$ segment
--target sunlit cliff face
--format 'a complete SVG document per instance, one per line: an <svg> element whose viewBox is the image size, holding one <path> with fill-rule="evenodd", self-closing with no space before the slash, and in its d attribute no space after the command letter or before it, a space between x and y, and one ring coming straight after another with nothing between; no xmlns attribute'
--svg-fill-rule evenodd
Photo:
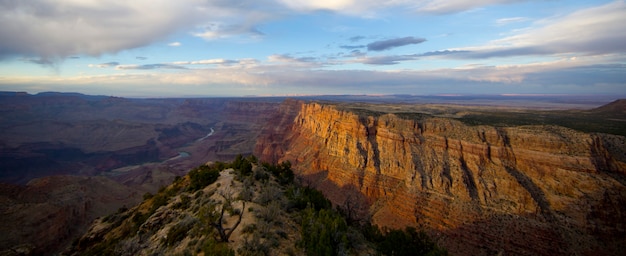
<svg viewBox="0 0 626 256"><path fill-rule="evenodd" d="M330 105L287 101L273 120L276 125L263 131L254 152L266 161L291 161L304 181L323 190L334 203L341 205L346 199L353 200L360 198L369 208L374 223L384 226L397 227L408 225L422 226L441 236L444 244L452 253L491 254L501 251L516 254L563 254L582 253L598 250L613 254L626 230L623 222L626 202L626 187L623 182L626 171L626 161L617 155L624 146L624 137L601 134L588 134L556 126L525 126L513 127L469 126L454 120L443 118L404 119L392 114L376 114L342 110Z"/></svg>

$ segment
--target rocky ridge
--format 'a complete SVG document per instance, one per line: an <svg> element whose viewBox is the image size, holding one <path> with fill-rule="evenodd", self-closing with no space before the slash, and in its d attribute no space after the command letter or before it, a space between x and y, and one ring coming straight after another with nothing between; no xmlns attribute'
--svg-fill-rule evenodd
<svg viewBox="0 0 626 256"><path fill-rule="evenodd" d="M332 104L312 103L291 100L285 102L263 131L257 142L255 153L261 160L275 162L289 160L299 176L324 192L335 204L340 205L346 200L359 199L370 208L363 216L370 215L376 224L397 228L408 225L426 227L454 254L489 255L500 253L519 255L567 255L576 254L617 255L626 239L626 138L614 135L585 133L557 126L470 126L451 118L427 117L413 119L391 114L341 108Z"/></svg>
<svg viewBox="0 0 626 256"><path fill-rule="evenodd" d="M278 105L277 100L212 98L200 99L131 99L73 94L17 95L1 94L0 99L0 127L3 131L0 142L0 214L4 223L0 227L0 252L55 253L86 229L88 224L97 217L112 213L125 205L130 207L137 203L145 192L155 193L160 187L171 183L175 176L184 176L189 169L210 160L232 159L236 154L251 154L256 137L267 118ZM58 196L43 200L50 195Z"/></svg>
<svg viewBox="0 0 626 256"><path fill-rule="evenodd" d="M300 238L300 227L287 210L289 202L285 194L285 188L263 167L256 164L250 165L246 176L240 168L236 170L220 162L197 167L187 175L178 178L170 185L161 189L155 194L144 194L144 201L135 207L96 219L87 232L64 251L63 255L235 255L235 251L239 255L303 255L303 250L295 245ZM217 233L221 229L225 233Z"/></svg>

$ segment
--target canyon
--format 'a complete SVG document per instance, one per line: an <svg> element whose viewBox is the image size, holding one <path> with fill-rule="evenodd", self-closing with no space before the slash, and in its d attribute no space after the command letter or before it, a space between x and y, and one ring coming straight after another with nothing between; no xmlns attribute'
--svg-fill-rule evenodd
<svg viewBox="0 0 626 256"><path fill-rule="evenodd" d="M71 93L43 93L32 95L24 93L5 92L0 95L0 216L4 222L0 226L0 255L18 254L37 255L58 252L83 233L94 219L136 205L145 193L153 193L172 182L176 176L183 176L190 169L210 161L229 160L240 154L251 154L255 140L267 118L279 105L278 99L209 98L189 99L132 99L104 96L94 96Z"/></svg>
<svg viewBox="0 0 626 256"><path fill-rule="evenodd" d="M0 178L0 182L25 185L31 179L60 174L93 176L102 174L118 168L166 160L184 151L191 153L189 158L183 159L169 169L177 175L209 159L229 159L238 154L249 154L254 143L254 136L263 124L263 118L278 106L278 99L242 99L220 98L176 99L133 99L65 93L42 93L34 95L15 93L2 93L0 97ZM218 131L205 140L196 141L212 131Z"/></svg>
<svg viewBox="0 0 626 256"><path fill-rule="evenodd" d="M274 164L289 161L299 183L319 189L336 207L346 209L355 218L371 222L384 229L412 226L424 230L453 255L619 255L626 238L626 102L622 99L598 108L598 102L572 98L566 105L552 99L504 98L432 98L401 96L370 97L351 96L303 97L298 99L266 98L128 99L104 96L56 93L29 94L0 93L0 215L5 222L0 227L0 251L8 255L59 252L84 232L94 219L117 212L121 214L138 203L146 193L154 193L194 167L213 161L228 161L239 155L255 155L262 161Z"/></svg>
<svg viewBox="0 0 626 256"><path fill-rule="evenodd" d="M336 205L362 205L356 214L382 227L398 228L412 226L424 228L454 255L619 255L626 238L626 141L623 136L600 133L587 133L555 125L470 125L461 121L465 109L453 113L446 111L407 114L400 106L384 110L380 106L287 100L283 104L259 137L254 152L261 160L271 162L290 161L301 181L319 189ZM609 109L618 110L617 114L624 116L624 101L616 101ZM510 118L515 120L515 113L510 112Z"/></svg>

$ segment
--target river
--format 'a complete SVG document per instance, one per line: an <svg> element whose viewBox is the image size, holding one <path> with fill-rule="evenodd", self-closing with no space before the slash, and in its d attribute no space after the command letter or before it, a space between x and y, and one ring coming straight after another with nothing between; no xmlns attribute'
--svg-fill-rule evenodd
<svg viewBox="0 0 626 256"><path fill-rule="evenodd" d="M213 132L215 132L213 128L211 128L211 131L205 136L196 140L196 142L202 141L203 140L209 137L215 133Z"/></svg>
<svg viewBox="0 0 626 256"><path fill-rule="evenodd" d="M140 165L136 165L126 166L114 169L108 172L107 171L107 175L114 176L121 174L142 166L144 164L138 164ZM191 153L183 151L179 151L177 155L165 160L159 163L164 163L182 158L190 157ZM213 128L210 128L211 131L205 136L196 140L192 143L189 143L188 145L202 141L213 135L215 131ZM157 162L155 162L150 163L153 164Z"/></svg>

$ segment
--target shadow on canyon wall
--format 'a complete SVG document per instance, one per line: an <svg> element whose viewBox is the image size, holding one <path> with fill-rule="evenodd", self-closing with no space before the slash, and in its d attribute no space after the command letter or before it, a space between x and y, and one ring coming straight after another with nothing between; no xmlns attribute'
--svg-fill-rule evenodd
<svg viewBox="0 0 626 256"><path fill-rule="evenodd" d="M444 207L438 212L439 220L425 217L419 204L440 203L428 200L428 195L417 196L405 202L406 208L387 203L385 199L373 201L357 187L351 184L340 186L328 179L328 171L321 171L297 176L302 184L318 189L333 202L334 206L344 212L349 220L352 216L354 222L366 223L373 220L385 227L402 229L406 226L414 226L425 230L438 243L454 255L537 255L622 255L622 246L626 241L626 225L624 221L626 210L626 198L620 188L609 188L601 195L590 195L594 198L598 196L604 199L589 206L585 224L573 223L560 213L545 205L534 214L519 215L502 212L492 212L487 216L475 216L476 219L469 221L467 216L456 216L467 213ZM579 205L566 206L579 211ZM449 221L460 217L464 222ZM437 221L438 229L427 228L433 226ZM411 209L410 205L418 205L416 209Z"/></svg>

